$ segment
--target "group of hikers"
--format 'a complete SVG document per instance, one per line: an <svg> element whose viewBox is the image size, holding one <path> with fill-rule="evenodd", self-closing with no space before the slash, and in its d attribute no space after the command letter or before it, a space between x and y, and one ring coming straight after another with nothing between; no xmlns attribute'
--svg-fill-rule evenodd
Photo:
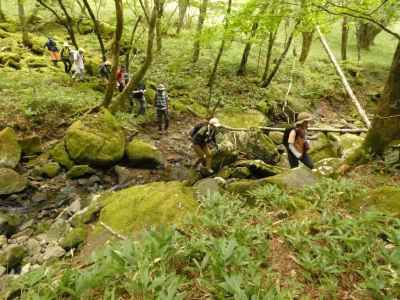
<svg viewBox="0 0 400 300"><path fill-rule="evenodd" d="M310 143L307 139L307 130L309 123L312 119L312 115L306 112L302 112L298 116L294 126L286 128L284 133L282 142L286 149L288 157L288 161L291 168L297 168L301 162L312 170L314 167L313 162L308 153L310 147ZM200 123L193 127L189 133L193 148L198 158L193 166L196 168L202 165L209 174L215 173L212 167L212 154L211 147L218 147L216 140L216 136L218 129L222 126L218 119L214 117L207 122ZM50 36L44 46L50 51L50 58L54 65L62 60L66 74L72 72L72 79L84 80L84 50L81 48L73 50L67 41L64 43L60 52L56 43ZM167 133L169 126L169 97L165 87L162 83L157 86L154 102L156 111L158 127L160 134ZM139 107L136 116L145 114L147 103L145 95L146 90L144 82L139 82L136 89L129 93L129 98L138 103ZM119 91L123 91L129 80L129 74L124 66L120 66L117 71L116 76L116 86ZM111 74L111 62L107 60L99 65L99 74L107 84Z"/></svg>

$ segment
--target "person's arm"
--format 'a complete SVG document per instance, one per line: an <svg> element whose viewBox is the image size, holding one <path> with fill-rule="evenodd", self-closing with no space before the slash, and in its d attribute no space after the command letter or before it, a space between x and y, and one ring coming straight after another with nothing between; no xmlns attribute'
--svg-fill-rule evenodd
<svg viewBox="0 0 400 300"><path fill-rule="evenodd" d="M302 154L295 148L294 143L295 145L296 135L296 130L293 129L290 133L289 135L288 142L288 147L292 154L297 158L301 158Z"/></svg>

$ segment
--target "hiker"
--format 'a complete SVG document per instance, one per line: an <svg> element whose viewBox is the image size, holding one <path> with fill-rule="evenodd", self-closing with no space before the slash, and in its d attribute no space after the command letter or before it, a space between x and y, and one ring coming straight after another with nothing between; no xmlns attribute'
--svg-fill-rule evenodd
<svg viewBox="0 0 400 300"><path fill-rule="evenodd" d="M168 131L169 124L168 105L169 98L164 85L162 84L161 84L157 87L154 101L156 109L158 122L159 130L159 131L162 135L163 131ZM163 127L164 124L164 129Z"/></svg>
<svg viewBox="0 0 400 300"><path fill-rule="evenodd" d="M286 148L288 155L288 159L290 168L295 168L299 166L299 161L311 169L313 169L314 165L312 160L308 153L307 153L310 147L309 141L306 139L308 124L312 119L312 115L306 112L303 112L298 115L297 120L294 127L290 127L286 129L284 135L283 139L283 143Z"/></svg>
<svg viewBox="0 0 400 300"><path fill-rule="evenodd" d="M64 65L65 73L67 73L67 74L71 71L72 65L72 54L70 46L68 42L66 42L63 44L63 48L62 48L60 53L61 55L61 59Z"/></svg>
<svg viewBox="0 0 400 300"><path fill-rule="evenodd" d="M105 60L107 61L102 62L99 67L99 71L100 75L104 80L107 85L109 79L111 75L111 62L109 60Z"/></svg>
<svg viewBox="0 0 400 300"><path fill-rule="evenodd" d="M221 127L220 121L216 118L212 118L207 123L201 123L197 125L190 131L190 135L193 146L195 152L199 158L195 164L196 168L200 163L206 167L208 173L212 174L214 172L212 168L212 155L209 146L217 146L216 139L217 128Z"/></svg>
<svg viewBox="0 0 400 300"><path fill-rule="evenodd" d="M146 92L145 85L143 81L141 81L138 85L136 90L132 91L132 93L130 93L130 98L133 99L138 102L139 106L139 109L136 115L134 116L136 117L140 115L144 115L145 114L147 102L146 103L145 92Z"/></svg>
<svg viewBox="0 0 400 300"><path fill-rule="evenodd" d="M79 77L79 80L82 81L84 80L84 49L80 48L78 49L80 50L74 50L72 51L73 61L73 72L72 79Z"/></svg>
<svg viewBox="0 0 400 300"><path fill-rule="evenodd" d="M121 92L123 91L126 85L127 79L129 75L127 74L125 66L120 66L117 71L116 76L116 82L118 90Z"/></svg>
<svg viewBox="0 0 400 300"><path fill-rule="evenodd" d="M50 37L48 37L48 39L46 43L44 45L45 49L46 47L50 53L50 58L54 65L56 66L59 60L60 60L60 56L59 51L57 47L56 42Z"/></svg>

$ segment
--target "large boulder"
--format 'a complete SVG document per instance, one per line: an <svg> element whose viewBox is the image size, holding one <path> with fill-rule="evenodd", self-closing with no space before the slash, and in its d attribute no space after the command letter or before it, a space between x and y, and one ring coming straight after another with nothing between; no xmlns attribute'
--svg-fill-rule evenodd
<svg viewBox="0 0 400 300"><path fill-rule="evenodd" d="M20 192L24 190L26 188L27 184L28 183L26 178L18 174L18 173L11 169L5 168L0 168L0 195L7 195Z"/></svg>
<svg viewBox="0 0 400 300"><path fill-rule="evenodd" d="M106 204L100 213L100 220L118 232L124 234L132 233L136 231L155 226L169 224L179 224L183 219L184 215L195 210L197 206L193 189L184 185L180 182L157 182L139 186L136 186L106 195L102 201Z"/></svg>
<svg viewBox="0 0 400 300"><path fill-rule="evenodd" d="M19 140L19 145L21 146L22 152L23 154L30 155L34 155L42 152L42 149L40 137L36 135L32 135L34 136L25 137Z"/></svg>
<svg viewBox="0 0 400 300"><path fill-rule="evenodd" d="M128 144L126 151L127 156L130 164L135 167L152 168L156 168L162 165L162 155L160 151L154 146L148 143L138 139L135 139Z"/></svg>
<svg viewBox="0 0 400 300"><path fill-rule="evenodd" d="M299 168L290 169L280 174L262 179L264 182L274 184L283 189L296 190L300 190L304 188L302 187L315 185L318 181L319 177L318 177L317 173L312 171L306 167L297 167Z"/></svg>
<svg viewBox="0 0 400 300"><path fill-rule="evenodd" d="M338 138L340 142L342 150L342 157L345 159L351 155L355 150L362 146L362 144L364 140L364 138L359 135L352 134L348 133L338 136Z"/></svg>
<svg viewBox="0 0 400 300"><path fill-rule="evenodd" d="M108 110L103 109L100 113L84 118L73 123L67 131L65 138L65 145L67 152L72 160L78 163L89 164L97 166L107 166L112 165L117 162L123 157L125 148L125 140L124 131L117 121Z"/></svg>
<svg viewBox="0 0 400 300"><path fill-rule="evenodd" d="M316 162L323 159L333 157L342 157L342 149L340 139L336 136L332 134L328 133L329 134L320 134L317 140L311 142L311 147L309 153L313 160Z"/></svg>
<svg viewBox="0 0 400 300"><path fill-rule="evenodd" d="M66 153L65 145L64 141L61 141L52 148L49 152L49 153L53 160L57 162L64 167L68 169L72 168L74 165L74 163L70 158L67 152Z"/></svg>
<svg viewBox="0 0 400 300"><path fill-rule="evenodd" d="M21 157L21 148L19 144L17 138L15 131L11 128L8 127L0 131L0 168L4 167L7 168L15 168L19 162Z"/></svg>

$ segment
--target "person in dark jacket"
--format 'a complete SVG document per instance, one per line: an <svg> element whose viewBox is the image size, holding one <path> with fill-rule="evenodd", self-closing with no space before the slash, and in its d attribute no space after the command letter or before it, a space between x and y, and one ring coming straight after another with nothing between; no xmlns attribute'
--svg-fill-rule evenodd
<svg viewBox="0 0 400 300"><path fill-rule="evenodd" d="M154 102L155 104L158 122L159 129L160 133L163 133L163 131L167 131L169 126L169 121L168 106L169 98L164 85L160 84L157 88Z"/></svg>
<svg viewBox="0 0 400 300"><path fill-rule="evenodd" d="M102 62L99 67L99 71L100 75L104 80L104 81L107 85L109 79L111 75L111 62L109 60L105 60L107 61Z"/></svg>
<svg viewBox="0 0 400 300"><path fill-rule="evenodd" d="M56 66L58 61L60 60L60 57L59 50L58 50L56 42L50 37L48 37L48 39L44 46L46 48L47 48L50 53L50 58L54 65Z"/></svg>
<svg viewBox="0 0 400 300"><path fill-rule="evenodd" d="M208 123L203 123L199 125L192 129L191 134L190 133L193 146L195 152L199 158L195 165L196 166L201 162L206 168L208 173L212 174L214 172L212 168L212 155L209 147L212 145L217 146L216 137L217 129L222 126L217 118L211 118Z"/></svg>
<svg viewBox="0 0 400 300"><path fill-rule="evenodd" d="M132 91L131 95L130 93L130 98L137 102L139 105L139 109L136 115L134 116L136 117L140 115L144 115L146 110L147 102L145 96L146 88L145 90L145 85L143 81L141 81L138 85L136 90Z"/></svg>
<svg viewBox="0 0 400 300"><path fill-rule="evenodd" d="M68 42L66 42L63 44L63 48L62 48L60 53L61 55L61 59L64 65L65 73L69 73L71 71L72 65L72 54L70 46Z"/></svg>

